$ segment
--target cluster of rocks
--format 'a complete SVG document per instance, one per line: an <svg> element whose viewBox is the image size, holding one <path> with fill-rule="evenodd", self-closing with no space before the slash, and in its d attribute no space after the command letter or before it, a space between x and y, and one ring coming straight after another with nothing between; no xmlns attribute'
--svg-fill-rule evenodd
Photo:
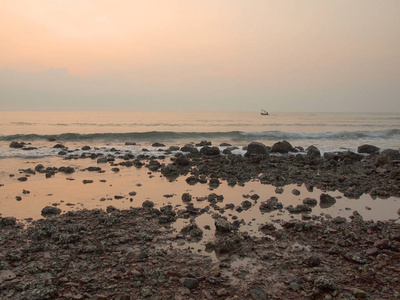
<svg viewBox="0 0 400 300"><path fill-rule="evenodd" d="M216 229L214 238L205 245L205 251L214 251L219 260L213 261L208 255L199 253L184 245L189 236L192 241L202 237L202 231L193 221L176 234L170 224L176 219L171 207L154 208L152 202L146 202L143 207L120 210L110 206L105 210L83 210L34 221L25 228L13 218L0 218L0 297L6 299L244 299L349 299L368 298L391 299L400 297L400 279L398 272L400 265L400 224L394 221L382 222L365 222L358 213L354 212L351 223L340 217L320 222L293 220L281 223L283 229L277 229L269 223L262 227L266 237L258 237L237 231L232 223L221 217L215 219L214 224ZM183 242L182 248L176 245Z"/></svg>

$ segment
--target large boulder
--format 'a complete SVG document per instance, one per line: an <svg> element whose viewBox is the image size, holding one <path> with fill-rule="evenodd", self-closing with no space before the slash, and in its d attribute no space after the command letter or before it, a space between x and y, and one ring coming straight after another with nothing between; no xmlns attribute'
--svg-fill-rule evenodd
<svg viewBox="0 0 400 300"><path fill-rule="evenodd" d="M215 222L216 232L223 233L231 232L233 230L233 226L230 222L223 218L219 218L215 220Z"/></svg>
<svg viewBox="0 0 400 300"><path fill-rule="evenodd" d="M12 141L9 146L11 148L23 148L25 144L24 142L20 142Z"/></svg>
<svg viewBox="0 0 400 300"><path fill-rule="evenodd" d="M357 150L358 153L371 154L375 154L379 153L380 148L377 147L372 145L366 144L359 146Z"/></svg>
<svg viewBox="0 0 400 300"><path fill-rule="evenodd" d="M267 155L269 152L269 148L263 144L258 142L251 142L247 147L247 151L245 154L246 157L249 157L254 154L259 155Z"/></svg>
<svg viewBox="0 0 400 300"><path fill-rule="evenodd" d="M328 194L322 193L320 196L320 207L323 208L327 208L335 204L336 203L336 199Z"/></svg>
<svg viewBox="0 0 400 300"><path fill-rule="evenodd" d="M215 156L220 154L220 149L217 147L212 147L206 146L200 149L200 153L207 156Z"/></svg>
<svg viewBox="0 0 400 300"><path fill-rule="evenodd" d="M284 153L293 152L297 152L297 151L290 143L285 140L284 141L280 141L276 143L272 146L271 152L278 153Z"/></svg>
<svg viewBox="0 0 400 300"><path fill-rule="evenodd" d="M43 216L58 215L62 212L61 211L59 208L51 206L47 206L42 209L41 213Z"/></svg>
<svg viewBox="0 0 400 300"><path fill-rule="evenodd" d="M320 158L321 156L320 150L316 147L314 146L310 146L306 149L307 157L312 158Z"/></svg>
<svg viewBox="0 0 400 300"><path fill-rule="evenodd" d="M375 163L377 166L381 166L387 164L388 164L395 160L400 160L400 153L398 150L390 149L384 149L376 158Z"/></svg>

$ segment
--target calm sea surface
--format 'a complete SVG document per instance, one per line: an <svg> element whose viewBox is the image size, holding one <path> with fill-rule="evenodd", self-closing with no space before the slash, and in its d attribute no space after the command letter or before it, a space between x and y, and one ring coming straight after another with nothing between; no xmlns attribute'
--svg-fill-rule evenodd
<svg viewBox="0 0 400 300"><path fill-rule="evenodd" d="M202 140L212 141L214 145L225 142L238 146L246 145L252 141L258 141L270 145L280 140L287 140L294 146L308 147L313 144L323 151L330 151L344 149L356 150L358 146L368 143L383 148L391 148L398 149L400 145L400 114L303 113L272 113L268 116L263 116L258 112L123 112L0 112L0 157L46 156L56 154L45 150L33 150L28 152L9 148L9 143L14 140L28 142L39 148L51 148L55 141L71 146L91 145L96 146L118 145L122 147L127 142L135 142L142 146L148 147L152 142L162 142L168 146L175 145L180 146L190 142L198 142Z"/></svg>

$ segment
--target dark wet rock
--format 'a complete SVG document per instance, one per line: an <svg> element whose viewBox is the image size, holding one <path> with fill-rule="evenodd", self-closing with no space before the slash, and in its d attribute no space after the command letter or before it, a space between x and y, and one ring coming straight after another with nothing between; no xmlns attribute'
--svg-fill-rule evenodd
<svg viewBox="0 0 400 300"><path fill-rule="evenodd" d="M343 162L349 163L358 162L356 161L361 161L363 158L363 156L359 154L355 153L351 151L347 151L343 152L339 152L338 154L340 158Z"/></svg>
<svg viewBox="0 0 400 300"><path fill-rule="evenodd" d="M309 256L306 261L306 264L310 267L316 267L320 265L321 264L321 260L319 256L314 254L314 255Z"/></svg>
<svg viewBox="0 0 400 300"><path fill-rule="evenodd" d="M372 145L366 144L359 146L357 150L358 153L371 154L375 154L379 153L380 149L380 148L377 147Z"/></svg>
<svg viewBox="0 0 400 300"><path fill-rule="evenodd" d="M86 151L91 150L91 147L86 145L87 146L83 146L81 149L81 150Z"/></svg>
<svg viewBox="0 0 400 300"><path fill-rule="evenodd" d="M280 141L274 144L271 149L271 152L276 153L283 153L281 154L292 152L297 152L297 150L288 142L284 140L285 141Z"/></svg>
<svg viewBox="0 0 400 300"><path fill-rule="evenodd" d="M125 142L125 146L126 145L132 146L137 145L136 142Z"/></svg>
<svg viewBox="0 0 400 300"><path fill-rule="evenodd" d="M161 168L161 172L165 177L170 178L175 178L179 176L179 171L176 166L175 166L171 164L166 165L168 166L164 166Z"/></svg>
<svg viewBox="0 0 400 300"><path fill-rule="evenodd" d="M154 206L154 202L149 200L145 200L142 204L142 207L147 208L153 208Z"/></svg>
<svg viewBox="0 0 400 300"><path fill-rule="evenodd" d="M199 281L195 278L182 278L181 280L181 284L186 287L190 289L193 289L198 287L199 285Z"/></svg>
<svg viewBox="0 0 400 300"><path fill-rule="evenodd" d="M335 204L336 203L336 199L328 194L322 193L320 196L320 207L323 208L327 208Z"/></svg>
<svg viewBox="0 0 400 300"><path fill-rule="evenodd" d="M176 162L174 163L180 166L186 166L190 165L190 162L186 155L180 155L176 157L174 162Z"/></svg>
<svg viewBox="0 0 400 300"><path fill-rule="evenodd" d="M269 148L263 144L258 142L251 142L247 147L247 151L245 154L246 157L250 157L252 155L268 155L269 153Z"/></svg>
<svg viewBox="0 0 400 300"><path fill-rule="evenodd" d="M267 296L265 290L263 288L259 287L256 287L251 289L251 296L253 300L267 300Z"/></svg>
<svg viewBox="0 0 400 300"><path fill-rule="evenodd" d="M152 144L152 147L165 147L165 144L158 142L156 142Z"/></svg>
<svg viewBox="0 0 400 300"><path fill-rule="evenodd" d="M67 147L61 144L57 144L52 147L55 149L66 149Z"/></svg>
<svg viewBox="0 0 400 300"><path fill-rule="evenodd" d="M319 289L325 291L332 291L332 292L337 290L337 286L335 282L332 279L325 276L318 276L314 281L314 286Z"/></svg>
<svg viewBox="0 0 400 300"><path fill-rule="evenodd" d="M211 146L212 144L212 142L208 141L201 141L201 142L196 144L196 147L198 147Z"/></svg>
<svg viewBox="0 0 400 300"><path fill-rule="evenodd" d="M23 148L25 144L24 142L20 142L12 141L9 145L10 148Z"/></svg>
<svg viewBox="0 0 400 300"><path fill-rule="evenodd" d="M186 178L186 182L191 185L193 185L199 182L199 181L198 177L194 176L188 176L190 177Z"/></svg>
<svg viewBox="0 0 400 300"><path fill-rule="evenodd" d="M308 197L304 199L303 200L303 204L311 206L315 206L319 203L318 202L317 200L313 198Z"/></svg>
<svg viewBox="0 0 400 300"><path fill-rule="evenodd" d="M3 217L5 218L0 217L0 227L7 226L12 226L16 225L16 218L12 217Z"/></svg>
<svg viewBox="0 0 400 300"><path fill-rule="evenodd" d="M220 155L220 149L217 147L212 147L206 146L200 149L200 153L203 155L209 156L213 156Z"/></svg>
<svg viewBox="0 0 400 300"><path fill-rule="evenodd" d="M300 204L295 207L294 207L291 205L285 208L291 213L304 213L311 212L311 210L310 206L304 204Z"/></svg>
<svg viewBox="0 0 400 300"><path fill-rule="evenodd" d="M97 163L101 164L102 163L107 163L108 161L106 157L102 157L97 159Z"/></svg>
<svg viewBox="0 0 400 300"><path fill-rule="evenodd" d="M24 176L25 177L21 177L17 178L17 180L23 182L23 181L27 181L28 179L28 178Z"/></svg>
<svg viewBox="0 0 400 300"><path fill-rule="evenodd" d="M387 164L389 164L394 161L400 160L400 153L398 150L390 149L385 149L378 155L377 156L375 160L375 164L378 166L383 166Z"/></svg>
<svg viewBox="0 0 400 300"><path fill-rule="evenodd" d="M93 183L93 180L83 180L83 184L86 184Z"/></svg>
<svg viewBox="0 0 400 300"><path fill-rule="evenodd" d="M246 200L242 202L241 205L245 211L246 210L247 210L251 208L252 207L252 203L250 201Z"/></svg>
<svg viewBox="0 0 400 300"><path fill-rule="evenodd" d="M58 215L61 213L61 210L58 208L51 206L48 206L44 207L41 211L41 213L43 216Z"/></svg>
<svg viewBox="0 0 400 300"><path fill-rule="evenodd" d="M199 240L203 237L203 232L200 228L196 223L191 223L186 226L182 228L181 232L184 236L189 235L192 239Z"/></svg>
<svg viewBox="0 0 400 300"><path fill-rule="evenodd" d="M349 252L345 254L344 253L344 257L353 262L360 264L364 264L368 263L368 259L366 258L364 254L357 252Z"/></svg>
<svg viewBox="0 0 400 300"><path fill-rule="evenodd" d="M231 147L232 145L228 143L220 143L220 145L218 146L223 147Z"/></svg>
<svg viewBox="0 0 400 300"><path fill-rule="evenodd" d="M217 187L220 183L219 179L217 178L211 178L209 182L209 185L213 187Z"/></svg>
<svg viewBox="0 0 400 300"><path fill-rule="evenodd" d="M63 167L61 167L57 170L62 173L69 174L76 172L74 171L76 170L72 167L66 166L68 167L61 166Z"/></svg>
<svg viewBox="0 0 400 300"><path fill-rule="evenodd" d="M221 218L216 219L215 222L216 232L219 233L227 233L232 231L233 230L233 226L230 222L225 219L221 217Z"/></svg>
<svg viewBox="0 0 400 300"><path fill-rule="evenodd" d="M307 157L314 159L316 158L320 158L321 156L320 150L316 147L314 146L310 146L306 149L306 153Z"/></svg>
<svg viewBox="0 0 400 300"><path fill-rule="evenodd" d="M274 197L270 197L266 202L261 202L260 206L259 207L260 211L265 212L269 212L275 210L281 209L283 208L283 204L278 201L278 198Z"/></svg>
<svg viewBox="0 0 400 300"><path fill-rule="evenodd" d="M297 189L293 189L292 192L292 194L297 196L300 195L300 191Z"/></svg>

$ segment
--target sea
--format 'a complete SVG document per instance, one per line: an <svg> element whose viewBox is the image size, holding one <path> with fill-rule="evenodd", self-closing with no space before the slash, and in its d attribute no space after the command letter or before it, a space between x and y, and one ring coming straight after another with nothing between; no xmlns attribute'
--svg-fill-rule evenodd
<svg viewBox="0 0 400 300"><path fill-rule="evenodd" d="M217 146L225 142L241 149L252 141L261 142L271 147L277 141L287 140L294 146L307 147L313 144L323 152L351 150L355 152L360 145L371 144L382 148L400 149L400 114L390 113L279 113L271 112L265 117L259 112L96 112L79 112L29 111L13 112L1 111L0 116L0 158L57 156L58 150L51 147L56 143L62 143L69 147L80 147L86 145L106 148L118 146L122 150L128 150L139 155L145 150L150 151L154 150L151 145L156 141L169 146L181 146L206 140ZM9 148L11 141L30 143L35 149L29 151Z"/></svg>

